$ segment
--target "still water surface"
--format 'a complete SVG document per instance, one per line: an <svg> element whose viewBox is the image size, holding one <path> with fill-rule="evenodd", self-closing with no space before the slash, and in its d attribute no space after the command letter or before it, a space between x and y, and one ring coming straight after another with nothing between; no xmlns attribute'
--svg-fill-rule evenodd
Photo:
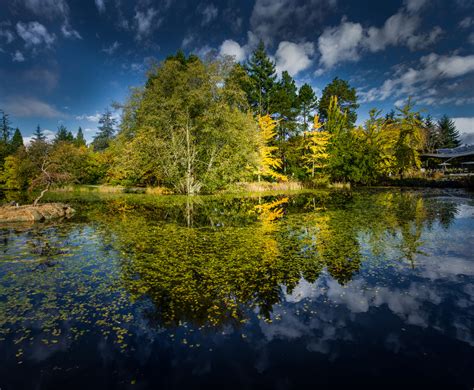
<svg viewBox="0 0 474 390"><path fill-rule="evenodd" d="M474 197L464 192L436 191L397 191L319 192L272 196L182 198L133 195L64 194L52 196L68 202L79 211L72 219L54 223L0 226L0 389L95 389L196 388L221 382L227 388L298 388L303 384L314 384L310 388L357 388L358 384L379 388L473 388L474 380Z"/></svg>

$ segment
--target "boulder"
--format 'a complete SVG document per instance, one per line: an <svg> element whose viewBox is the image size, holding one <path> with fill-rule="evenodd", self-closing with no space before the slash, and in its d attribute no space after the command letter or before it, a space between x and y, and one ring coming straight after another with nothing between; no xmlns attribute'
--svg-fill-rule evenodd
<svg viewBox="0 0 474 390"><path fill-rule="evenodd" d="M41 204L36 207L32 205L14 206L9 205L0 207L0 223L7 222L31 222L42 221L60 218L69 217L76 211L66 204L58 203L47 203L45 204Z"/></svg>

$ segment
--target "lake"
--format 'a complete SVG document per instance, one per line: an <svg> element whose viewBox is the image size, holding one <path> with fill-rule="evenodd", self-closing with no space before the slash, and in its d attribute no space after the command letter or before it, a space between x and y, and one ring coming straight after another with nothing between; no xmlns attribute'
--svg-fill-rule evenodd
<svg viewBox="0 0 474 390"><path fill-rule="evenodd" d="M71 219L41 224L0 226L0 389L93 389L198 388L220 383L226 388L288 389L312 383L312 388L357 388L359 384L374 388L474 388L474 195L461 191L371 190L355 191L319 191L263 196L214 196L194 197L83 193L51 193L48 199L68 202L78 211Z"/></svg>

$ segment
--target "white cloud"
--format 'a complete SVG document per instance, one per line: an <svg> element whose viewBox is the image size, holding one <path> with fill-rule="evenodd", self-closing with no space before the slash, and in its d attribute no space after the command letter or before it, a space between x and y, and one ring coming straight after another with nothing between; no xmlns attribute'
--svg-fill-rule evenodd
<svg viewBox="0 0 474 390"><path fill-rule="evenodd" d="M474 72L474 55L464 56L455 55L449 56L445 56L432 53L428 55L421 57L419 68L401 68L396 72L395 77L386 80L380 88L373 88L366 92L358 92L362 102L369 102L379 100L384 100L390 97L409 96L418 96L424 104L434 104L432 103L445 104L449 101L435 98L436 93L436 89L432 87L433 84L442 80L460 77L468 74ZM454 102L458 101L460 97L447 97L450 101ZM459 101L461 105L467 102Z"/></svg>
<svg viewBox="0 0 474 390"><path fill-rule="evenodd" d="M95 4L100 14L105 12L105 1L103 0L95 0Z"/></svg>
<svg viewBox="0 0 474 390"><path fill-rule="evenodd" d="M25 58L23 54L18 50L12 55L12 61L15 62L24 62L25 60Z"/></svg>
<svg viewBox="0 0 474 390"><path fill-rule="evenodd" d="M291 76L295 76L295 75L311 66L313 61L309 58L314 55L314 44L307 42L298 44L286 41L281 41L275 54L276 62L276 70L278 74L286 70Z"/></svg>
<svg viewBox="0 0 474 390"><path fill-rule="evenodd" d="M71 28L71 27L68 23L64 23L61 27L61 31L63 35L65 38L78 39L82 39L82 38L78 31L75 30Z"/></svg>
<svg viewBox="0 0 474 390"><path fill-rule="evenodd" d="M462 142L470 144L474 144L474 117L455 117L457 118L452 118L461 136Z"/></svg>
<svg viewBox="0 0 474 390"><path fill-rule="evenodd" d="M109 55L111 55L119 48L120 44L119 42L115 41L111 44L111 45L102 49L102 51Z"/></svg>
<svg viewBox="0 0 474 390"><path fill-rule="evenodd" d="M89 115L84 114L75 117L76 120L86 120L90 122L98 123L101 116L101 114L99 113L95 113L97 114Z"/></svg>
<svg viewBox="0 0 474 390"><path fill-rule="evenodd" d="M358 50L363 37L363 27L358 23L347 22L343 20L339 26L326 28L318 40L318 47L321 55L320 64L326 68L330 68L342 61L357 61L360 57L359 50Z"/></svg>
<svg viewBox="0 0 474 390"><path fill-rule="evenodd" d="M195 36L191 34L189 34L184 37L181 45L183 48L187 48L190 47L195 40Z"/></svg>
<svg viewBox="0 0 474 390"><path fill-rule="evenodd" d="M65 0L24 0L23 3L25 8L37 15L45 17L50 19L61 18L67 19L69 15L69 8Z"/></svg>
<svg viewBox="0 0 474 390"><path fill-rule="evenodd" d="M204 26L208 24L218 17L218 9L212 4L208 4L203 7L200 7L200 8L199 12L202 14L203 18L201 24L202 25Z"/></svg>
<svg viewBox="0 0 474 390"><path fill-rule="evenodd" d="M421 23L421 18L417 15L411 14L407 14L403 9L398 12L387 19L381 28L373 27L367 28L367 37L364 43L371 52L375 52L383 50L388 46L404 45L408 47L412 50L425 47L435 42L441 34L442 30L439 26L435 26L429 33L423 34L415 34Z"/></svg>
<svg viewBox="0 0 474 390"><path fill-rule="evenodd" d="M219 52L221 56L227 55L228 56L233 56L235 59L235 61L240 62L245 60L246 56L246 51L244 47L240 46L240 44L230 39L228 39L223 42L220 47Z"/></svg>
<svg viewBox="0 0 474 390"><path fill-rule="evenodd" d="M75 119L81 121L88 121L94 123L98 123L102 115L101 113L97 112L95 114L89 115L86 114L75 116ZM116 120L120 120L120 116L117 112L113 112L112 114L112 118ZM89 131L91 129L85 129L85 131Z"/></svg>
<svg viewBox="0 0 474 390"><path fill-rule="evenodd" d="M406 7L409 12L417 12L421 10L427 3L427 0L405 0L405 2L404 2Z"/></svg>
<svg viewBox="0 0 474 390"><path fill-rule="evenodd" d="M406 46L411 50L423 48L437 41L443 31L438 25L426 33L417 33L421 23L421 19L417 12L426 4L426 0L406 0L404 6L386 20L382 27L371 26L364 29L361 24L349 21L344 17L338 26L327 27L320 36L318 40L318 47L321 54L320 63L322 67L316 71L316 75L322 74L324 70L332 67L342 62L357 62L365 51L376 52L384 50L389 46Z"/></svg>
<svg viewBox="0 0 474 390"><path fill-rule="evenodd" d="M148 36L157 28L158 28L161 23L161 19L156 19L158 12L153 8L148 8L147 10L142 12L137 10L134 17L136 24L136 29L137 33L136 37L138 41Z"/></svg>
<svg viewBox="0 0 474 390"><path fill-rule="evenodd" d="M18 22L16 25L16 29L18 34L25 42L26 46L35 46L44 44L49 47L54 43L55 39L55 35L48 32L45 26L35 21L27 23Z"/></svg>
<svg viewBox="0 0 474 390"><path fill-rule="evenodd" d="M5 110L15 116L22 117L30 117L53 118L63 117L66 115L61 112L51 105L36 98L32 97L27 97L18 96L14 97L11 97L1 105L5 106Z"/></svg>
<svg viewBox="0 0 474 390"><path fill-rule="evenodd" d="M466 17L459 22L459 27L467 29L473 25L474 25L474 18L470 16L469 16L467 17Z"/></svg>

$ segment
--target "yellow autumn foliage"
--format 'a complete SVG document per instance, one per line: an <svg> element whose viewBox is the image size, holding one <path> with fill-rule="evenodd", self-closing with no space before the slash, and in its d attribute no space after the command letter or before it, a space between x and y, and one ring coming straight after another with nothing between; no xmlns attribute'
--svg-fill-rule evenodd
<svg viewBox="0 0 474 390"><path fill-rule="evenodd" d="M260 179L261 176L265 177L269 177L278 181L287 181L287 177L276 170L282 166L282 160L274 154L279 149L275 146L271 146L271 142L275 139L276 134L275 129L279 121L274 120L269 114L258 117L259 138L258 163L256 173Z"/></svg>
<svg viewBox="0 0 474 390"><path fill-rule="evenodd" d="M306 141L304 146L305 152L303 156L303 163L308 173L310 173L313 179L317 169L322 170L327 166L327 162L329 158L329 154L327 150L331 135L327 131L321 130L322 125L319 121L318 115L315 115L314 122L312 130L305 132L305 139Z"/></svg>

